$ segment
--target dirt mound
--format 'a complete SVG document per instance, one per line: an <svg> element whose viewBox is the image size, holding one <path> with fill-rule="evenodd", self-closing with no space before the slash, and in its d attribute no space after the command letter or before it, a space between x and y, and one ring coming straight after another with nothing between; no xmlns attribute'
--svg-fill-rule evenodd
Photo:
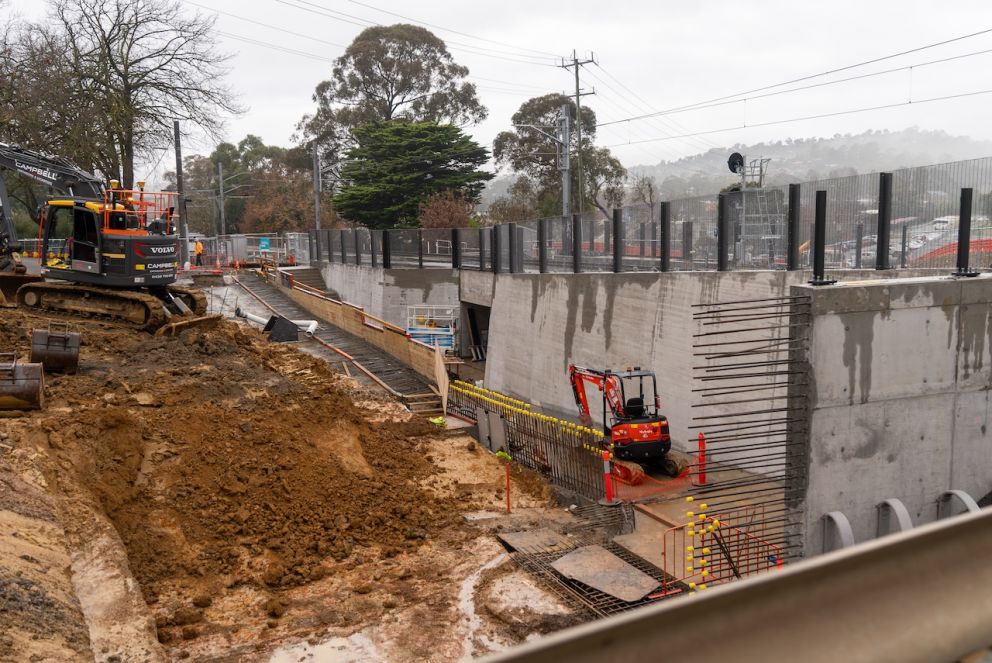
<svg viewBox="0 0 992 663"><path fill-rule="evenodd" d="M325 576L334 560L346 559L357 546L375 548L386 557L418 547L437 529L455 523L455 505L422 490L418 482L432 472L418 437L431 431L429 424L417 421L368 423L339 380L324 362L263 340L257 332L226 322L214 331L187 330L178 339L156 338L94 324L86 325L80 375L52 378L49 382L47 411L31 415L35 434L42 435L80 485L87 486L117 529L128 550L131 569L151 602L161 591L181 585L202 593L245 584L269 588L293 586ZM24 340L22 324L0 324L0 344Z"/></svg>

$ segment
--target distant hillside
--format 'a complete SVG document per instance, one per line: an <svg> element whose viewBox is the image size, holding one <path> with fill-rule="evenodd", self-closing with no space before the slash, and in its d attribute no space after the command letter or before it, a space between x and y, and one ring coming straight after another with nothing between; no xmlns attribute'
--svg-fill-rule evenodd
<svg viewBox="0 0 992 663"><path fill-rule="evenodd" d="M856 135L836 135L831 138L802 138L750 145L739 144L723 148L714 148L705 153L655 165L639 165L628 168L630 178L649 175L655 179L664 198L713 193L737 180L728 170L727 159L732 152L740 152L748 158L770 157L768 184L777 185L847 175L992 156L992 141L982 141L963 136L953 136L941 131L927 131L911 128L899 131L869 131ZM501 177L491 181L483 195L484 206L506 191L512 178Z"/></svg>
<svg viewBox="0 0 992 663"><path fill-rule="evenodd" d="M703 154L653 166L635 166L628 169L631 176L651 175L662 186L669 177L684 181L698 193L710 193L736 180L726 167L729 153L740 152L749 158L767 157L772 159L769 169L769 184L778 184L962 160L992 155L992 141L980 141L962 136L952 136L942 131L922 131L914 127L901 131L870 131L857 135L836 135L831 138L794 139L750 145L739 144L723 149L715 148ZM675 181L670 181L668 189L677 185Z"/></svg>

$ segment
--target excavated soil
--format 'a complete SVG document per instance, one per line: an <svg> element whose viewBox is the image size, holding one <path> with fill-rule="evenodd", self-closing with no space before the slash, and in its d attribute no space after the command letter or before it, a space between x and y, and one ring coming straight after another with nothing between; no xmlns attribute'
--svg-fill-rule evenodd
<svg viewBox="0 0 992 663"><path fill-rule="evenodd" d="M212 330L189 329L177 338L158 338L93 320L74 325L84 335L79 374L46 377L46 410L0 420L12 447L45 451L52 469L52 483L64 500L59 510L69 547L86 550L106 522L100 546L127 551L115 570L92 574L92 560L73 558L82 578L121 577L121 602L136 594L133 634L121 635L122 607L100 605L100 587L77 586L85 606L96 605L109 622L104 634L91 632L96 660L257 660L302 637L313 645L328 637L344 637L358 660L456 660L479 649L462 641L473 624L458 606L459 583L501 552L484 530L462 518L465 511L500 509L505 503L502 465L466 437L442 437L431 424L398 412L394 405L329 369L324 362L286 346L269 343L255 330L227 322ZM48 325L42 316L9 310L0 312L0 350L17 350L26 357L28 329ZM547 487L531 475L516 474L511 494L515 508L540 510L547 505ZM370 653L351 640L359 630L377 643ZM524 637L516 631L488 644L498 649ZM550 626L526 625L537 633L565 622L556 610ZM78 649L86 638L72 631L63 640ZM388 633L374 630L385 621L394 623ZM139 585L127 584L127 568Z"/></svg>

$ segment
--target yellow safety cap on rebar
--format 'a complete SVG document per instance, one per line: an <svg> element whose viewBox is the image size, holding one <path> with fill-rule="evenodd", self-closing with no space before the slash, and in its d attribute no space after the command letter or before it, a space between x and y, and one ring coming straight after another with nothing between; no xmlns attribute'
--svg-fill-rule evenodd
<svg viewBox="0 0 992 663"><path fill-rule="evenodd" d="M692 511L687 511L686 514L686 516L690 518L694 517L694 512Z"/></svg>
<svg viewBox="0 0 992 663"><path fill-rule="evenodd" d="M694 567L690 566L687 566L686 568L686 572L688 573L692 573L694 571Z"/></svg>
<svg viewBox="0 0 992 663"><path fill-rule="evenodd" d="M698 518L700 521L704 521L705 520L707 516L706 515L701 513L701 514L698 515Z"/></svg>
<svg viewBox="0 0 992 663"><path fill-rule="evenodd" d="M687 496L686 498L686 502L693 502L694 500L695 499L691 496Z"/></svg>
<svg viewBox="0 0 992 663"><path fill-rule="evenodd" d="M709 506L705 503L701 503L699 506L699 508L701 511L705 511L708 507Z"/></svg>
<svg viewBox="0 0 992 663"><path fill-rule="evenodd" d="M702 590L706 589L707 585L704 583L702 583L698 585L698 589Z"/></svg>
<svg viewBox="0 0 992 663"><path fill-rule="evenodd" d="M709 575L709 573L706 569L700 571L700 576L705 577Z"/></svg>
<svg viewBox="0 0 992 663"><path fill-rule="evenodd" d="M687 534L690 536L695 536L696 534L695 530L688 530Z"/></svg>
<svg viewBox="0 0 992 663"><path fill-rule="evenodd" d="M700 566L704 566L708 564L708 561L704 558L700 558L698 562Z"/></svg>
<svg viewBox="0 0 992 663"><path fill-rule="evenodd" d="M707 527L707 531L711 533L715 530L715 529L714 525L710 525Z"/></svg>
<svg viewBox="0 0 992 663"><path fill-rule="evenodd" d="M714 527L718 527L720 526L720 522L719 519L714 519L713 521L713 525Z"/></svg>
<svg viewBox="0 0 992 663"><path fill-rule="evenodd" d="M694 550L694 546L690 545L686 548L688 552L692 552Z"/></svg>
<svg viewBox="0 0 992 663"><path fill-rule="evenodd" d="M695 589L696 587L696 583L694 582L690 582L687 586L691 589Z"/></svg>
<svg viewBox="0 0 992 663"><path fill-rule="evenodd" d="M710 553L710 549L708 547L704 547L701 551L705 554L709 554Z"/></svg>

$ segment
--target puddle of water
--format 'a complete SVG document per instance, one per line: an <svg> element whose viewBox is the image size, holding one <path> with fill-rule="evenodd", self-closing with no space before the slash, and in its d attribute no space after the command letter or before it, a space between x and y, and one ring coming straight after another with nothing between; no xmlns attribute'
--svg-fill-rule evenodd
<svg viewBox="0 0 992 663"><path fill-rule="evenodd" d="M380 663L386 660L369 637L363 631L347 637L336 637L311 646L308 642L280 648L273 652L269 659L269 663L297 663L301 661L318 661L322 663Z"/></svg>
<svg viewBox="0 0 992 663"><path fill-rule="evenodd" d="M475 642L475 635L481 624L481 620L475 610L475 596L476 586L483 572L496 567L503 563L508 558L505 553L501 553L471 574L462 582L458 597L459 610L467 622L467 631L463 643L463 655L461 661L472 660ZM492 648L494 644L487 638L483 638L485 646Z"/></svg>

